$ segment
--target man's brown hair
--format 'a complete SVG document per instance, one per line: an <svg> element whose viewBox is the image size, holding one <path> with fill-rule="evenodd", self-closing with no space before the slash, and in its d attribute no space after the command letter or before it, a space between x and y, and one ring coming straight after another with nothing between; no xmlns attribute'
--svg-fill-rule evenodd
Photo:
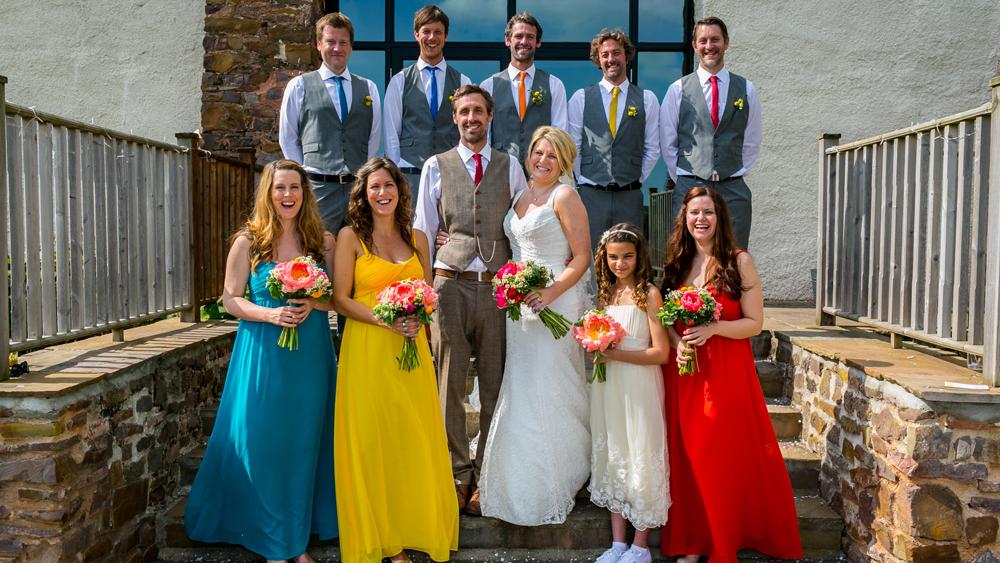
<svg viewBox="0 0 1000 563"><path fill-rule="evenodd" d="M510 39L513 28L517 23L523 23L532 26L536 29L536 40L541 41L543 31L541 26L537 19L528 12L523 12L513 15L507 23L504 34L506 38Z"/></svg>
<svg viewBox="0 0 1000 563"><path fill-rule="evenodd" d="M704 18L697 21L694 25L692 33L692 39L696 38L699 25L700 26L718 26L725 41L728 42L729 38L728 31L725 23L719 18L712 16Z"/></svg>
<svg viewBox="0 0 1000 563"><path fill-rule="evenodd" d="M323 16L315 23L316 39L319 40L322 36L323 30L326 26L330 26L336 28L348 30L352 47L354 40L354 29L351 21L345 14L338 12L333 12Z"/></svg>
<svg viewBox="0 0 1000 563"><path fill-rule="evenodd" d="M414 16L413 24L414 32L418 32L422 26L439 21L443 26L446 37L449 31L449 19L445 12L435 5L426 5L417 11Z"/></svg>
<svg viewBox="0 0 1000 563"><path fill-rule="evenodd" d="M492 114L494 103L491 95L479 85L472 83L458 87L453 94L451 100L453 113L457 112L457 106L458 100L462 97L475 94L483 95L488 113Z"/></svg>
<svg viewBox="0 0 1000 563"><path fill-rule="evenodd" d="M628 36L622 29L616 28L611 30L604 28L595 36L591 42L590 49L590 59L596 66L600 67L599 51L602 44L608 40L615 40L622 46L625 52L626 63L630 63L633 59L635 55L635 48Z"/></svg>

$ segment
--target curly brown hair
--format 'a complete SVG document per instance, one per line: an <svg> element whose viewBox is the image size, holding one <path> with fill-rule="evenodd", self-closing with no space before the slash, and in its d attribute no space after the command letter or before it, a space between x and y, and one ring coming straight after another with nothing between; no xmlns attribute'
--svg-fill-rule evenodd
<svg viewBox="0 0 1000 563"><path fill-rule="evenodd" d="M394 215L394 221L404 241L412 252L416 251L413 241L412 228L411 192L408 180L395 163L387 157L374 157L365 163L356 173L356 178L350 194L347 213L347 221L357 237L363 242L369 252L377 254L373 236L373 218L372 209L367 197L367 182L372 173L381 170L386 170L392 178L397 187L398 199Z"/></svg>
<svg viewBox="0 0 1000 563"><path fill-rule="evenodd" d="M686 213L689 202L698 197L707 196L712 199L716 213L716 228L709 267L706 273L705 285L714 284L718 290L727 292L733 299L739 300L744 289L737 262L738 249L733 233L729 211L720 193L704 186L695 186L684 196L682 205L676 216L667 252L667 256L664 266L664 279L661 288L664 293L678 288L685 280L697 251L696 244L686 225Z"/></svg>
<svg viewBox="0 0 1000 563"><path fill-rule="evenodd" d="M595 258L594 265L598 288L598 306L602 308L610 304L611 296L611 290L617 279L607 263L607 243L631 243L636 249L636 266L633 274L635 285L632 295L633 302L642 310L646 309L648 289L653 280L653 270L648 245L641 229L634 225L627 223L620 223L613 226L604 233L598 243Z"/></svg>
<svg viewBox="0 0 1000 563"><path fill-rule="evenodd" d="M282 233L281 223L273 206L271 194L276 173L280 170L293 170L298 173L303 192L302 203L296 221L296 228L303 252L322 263L324 251L324 227L318 209L315 195L307 174L299 164L290 160L280 159L265 165L254 198L254 206L248 219L243 227L233 235L233 240L240 236L247 236L251 241L250 255L251 271L255 271L260 263L272 261L274 257L273 243Z"/></svg>
<svg viewBox="0 0 1000 563"><path fill-rule="evenodd" d="M610 30L604 27L592 40L590 46L590 60L600 69L600 61L599 54L601 45L608 40L615 40L621 45L625 53L625 57L626 63L630 63L633 59L636 51L634 45L626 33L621 28L617 28Z"/></svg>

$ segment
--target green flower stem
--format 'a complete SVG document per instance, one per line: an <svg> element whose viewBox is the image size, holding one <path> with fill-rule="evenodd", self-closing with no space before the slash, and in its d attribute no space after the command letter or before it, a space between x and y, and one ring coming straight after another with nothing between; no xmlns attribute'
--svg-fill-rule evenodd
<svg viewBox="0 0 1000 563"><path fill-rule="evenodd" d="M559 339L566 335L573 323L564 316L546 307L540 311L538 315L543 323L550 331L555 339Z"/></svg>
<svg viewBox="0 0 1000 563"><path fill-rule="evenodd" d="M404 337L401 353L397 360L398 367L402 370L407 372L411 371L420 365L416 344L414 339L408 337Z"/></svg>
<svg viewBox="0 0 1000 563"><path fill-rule="evenodd" d="M602 356L600 351L595 351L593 356L594 368L589 382L592 383L596 380L602 383L606 382L606 364L602 363L597 363Z"/></svg>

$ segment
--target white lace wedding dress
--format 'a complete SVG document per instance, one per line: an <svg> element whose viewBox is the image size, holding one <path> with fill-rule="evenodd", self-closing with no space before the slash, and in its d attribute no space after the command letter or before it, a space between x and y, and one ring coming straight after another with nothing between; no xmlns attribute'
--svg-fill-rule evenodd
<svg viewBox="0 0 1000 563"><path fill-rule="evenodd" d="M483 515L522 525L563 523L574 505L575 496L587 481L590 471L589 392L585 377L583 352L570 334L556 341L529 307L522 307L522 321L506 321L507 350L503 382L485 450L479 485ZM551 197L542 207L531 210L520 219L511 208L504 220L505 231L510 241L514 260L533 260L550 268L557 277L564 269L571 250L552 207ZM582 280L548 306L574 322L587 307Z"/></svg>

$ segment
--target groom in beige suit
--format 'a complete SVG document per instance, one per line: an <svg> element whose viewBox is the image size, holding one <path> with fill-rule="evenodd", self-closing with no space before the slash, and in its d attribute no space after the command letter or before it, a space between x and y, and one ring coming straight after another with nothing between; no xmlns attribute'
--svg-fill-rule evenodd
<svg viewBox="0 0 1000 563"><path fill-rule="evenodd" d="M491 284L494 273L511 258L510 246L503 229L503 221L515 195L528 186L520 163L486 145L487 131L493 116L493 101L491 95L476 84L459 87L453 95L452 117L460 132L460 141L457 147L429 158L423 166L418 194L414 227L425 233L443 233L443 243L433 256L434 286L439 295L439 308L431 328L432 346L437 362L439 387L460 510L472 515L480 515L479 492L475 486L502 380L506 341L504 313L496 307ZM476 358L480 402L479 437L475 460L471 460L465 414L466 380L472 356Z"/></svg>

